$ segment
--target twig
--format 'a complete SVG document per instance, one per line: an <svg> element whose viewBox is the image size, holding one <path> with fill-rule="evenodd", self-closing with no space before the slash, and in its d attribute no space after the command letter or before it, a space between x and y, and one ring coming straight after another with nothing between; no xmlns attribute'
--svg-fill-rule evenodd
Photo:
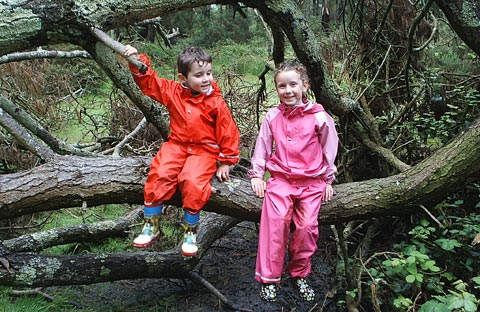
<svg viewBox="0 0 480 312"><path fill-rule="evenodd" d="M139 132L143 129L145 128L148 123L145 117L144 116L135 129L125 137L122 141L117 144L114 150L113 155L114 156L120 156L120 154L124 146Z"/></svg>
<svg viewBox="0 0 480 312"><path fill-rule="evenodd" d="M355 102L356 102L360 99L373 83L376 79L379 74L381 69L385 63L390 52L392 47L390 44L381 63L379 66L377 71L375 75L370 82L356 98Z"/></svg>
<svg viewBox="0 0 480 312"><path fill-rule="evenodd" d="M440 228L444 229L445 228L437 218L430 213L428 209L424 206L420 204L419 207L427 213L433 221L434 221L438 224Z"/></svg>
<svg viewBox="0 0 480 312"><path fill-rule="evenodd" d="M437 27L438 23L437 20L433 14L431 14L432 17L434 21L434 27L432 31L430 36L425 43L421 46L413 49L414 52L418 52L422 50L428 46L429 44L434 38L437 32L438 26Z"/></svg>
<svg viewBox="0 0 480 312"><path fill-rule="evenodd" d="M53 301L54 299L55 298L51 296L42 291L41 292L42 288L40 287L37 288L28 290L12 290L11 294L14 296L36 295L39 295L50 301Z"/></svg>
<svg viewBox="0 0 480 312"><path fill-rule="evenodd" d="M44 288L40 287L34 289L28 290L12 290L11 294L14 296L36 295L39 295L43 297L47 300L49 301L53 301L54 297L45 293L46 292L40 291ZM73 301L66 301L71 305L72 305L77 308L80 309L82 308L81 304L78 303Z"/></svg>
<svg viewBox="0 0 480 312"><path fill-rule="evenodd" d="M205 287L224 303L227 307L235 311L253 312L252 311L252 310L240 308L235 307L233 303L232 303L222 294L212 285L206 280L198 274L195 272L190 272L189 275L192 280L201 284Z"/></svg>

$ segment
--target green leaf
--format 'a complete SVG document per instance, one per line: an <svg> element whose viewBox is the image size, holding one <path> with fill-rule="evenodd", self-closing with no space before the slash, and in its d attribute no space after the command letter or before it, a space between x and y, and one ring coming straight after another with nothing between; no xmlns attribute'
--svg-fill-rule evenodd
<svg viewBox="0 0 480 312"><path fill-rule="evenodd" d="M415 276L416 280L421 283L423 282L423 274L419 273L418 272Z"/></svg>
<svg viewBox="0 0 480 312"><path fill-rule="evenodd" d="M422 305L418 311L419 312L451 312L451 311L446 304L439 302L435 300L429 300Z"/></svg>
<svg viewBox="0 0 480 312"><path fill-rule="evenodd" d="M434 241L443 249L448 251L452 251L455 247L460 247L463 245L457 241L458 240L452 239L441 238Z"/></svg>
<svg viewBox="0 0 480 312"><path fill-rule="evenodd" d="M476 276L478 277L473 277L472 280L474 282L478 285L480 285L480 276Z"/></svg>
<svg viewBox="0 0 480 312"><path fill-rule="evenodd" d="M436 266L435 265L435 261L433 260L428 260L420 265L423 270L429 270L433 272L437 272L440 271L440 268Z"/></svg>
<svg viewBox="0 0 480 312"><path fill-rule="evenodd" d="M414 283L416 277L414 276L416 275L410 274L408 275L407 275L405 279L406 279L407 282L411 284L412 283Z"/></svg>
<svg viewBox="0 0 480 312"><path fill-rule="evenodd" d="M474 302L470 301L465 301L464 303L464 307L465 311L469 312L473 312L477 311L477 306Z"/></svg>

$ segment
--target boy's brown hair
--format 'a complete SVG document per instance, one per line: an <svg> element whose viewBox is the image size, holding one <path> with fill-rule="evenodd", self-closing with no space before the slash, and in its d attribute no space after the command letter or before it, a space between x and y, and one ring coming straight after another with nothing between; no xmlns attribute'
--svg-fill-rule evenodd
<svg viewBox="0 0 480 312"><path fill-rule="evenodd" d="M193 46L189 46L182 51L179 55L177 62L177 68L179 73L187 77L189 71L193 63L196 62L201 66L205 63L212 63L212 57L207 53L200 48Z"/></svg>

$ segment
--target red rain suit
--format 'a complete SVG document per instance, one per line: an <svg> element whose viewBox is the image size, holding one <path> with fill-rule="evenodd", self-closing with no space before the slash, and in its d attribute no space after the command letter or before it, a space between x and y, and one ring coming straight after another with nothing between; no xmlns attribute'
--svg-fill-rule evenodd
<svg viewBox="0 0 480 312"><path fill-rule="evenodd" d="M262 284L280 283L288 241L289 262L285 272L291 276L305 278L311 272L311 258L317 249L318 229L318 216L326 184L330 184L334 181L336 172L335 160L338 146L338 138L333 119L320 104L307 101L304 104L292 107L281 104L267 113L260 129L253 156L251 160L252 167L249 171L249 177L263 178L267 169L272 177L268 178L262 209L255 277ZM290 233L292 221L295 230Z"/></svg>
<svg viewBox="0 0 480 312"><path fill-rule="evenodd" d="M155 71L151 69L150 59L145 55L139 55L140 59L148 66L147 72L143 75L131 64L129 64L134 79L144 94L165 106L169 112L170 118L170 133L167 142L163 143L161 148L152 161L144 189L144 195L145 207L154 207L171 198L178 187L182 196L183 206L191 212L196 213L201 210L210 197L211 191L210 181L216 170L218 161L223 164L232 165L239 161L239 132L218 85L214 82L210 93L193 96L190 90L179 82L158 77Z"/></svg>

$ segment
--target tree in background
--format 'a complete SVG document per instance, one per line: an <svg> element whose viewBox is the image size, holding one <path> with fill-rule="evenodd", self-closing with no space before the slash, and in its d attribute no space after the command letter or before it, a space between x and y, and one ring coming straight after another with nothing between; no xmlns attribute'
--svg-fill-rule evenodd
<svg viewBox="0 0 480 312"><path fill-rule="evenodd" d="M323 224L351 221L335 229L343 255L348 308L353 311L361 302L361 267L350 267L349 258L365 259L373 245L376 232L392 222L382 217L429 210L455 192L478 180L479 165L478 106L478 28L461 22L464 17L478 18L475 6L460 6L460 1L448 2L419 1L413 5L408 1L363 2L305 1L243 1L234 7L208 6L213 2L195 1L186 3L150 1L126 9L121 1L110 3L109 7L97 3L75 4L73 8L53 3L54 11L32 3L17 7L4 5L0 10L8 24L0 29L0 52L2 63L22 58L14 52L45 47L58 43L78 46L82 51L67 51L65 55L49 49L33 51L30 56L66 58L61 61L66 72L55 73L56 82L69 75L72 67L87 72L61 89L69 89L70 107L82 125L90 124L95 141L93 145L68 143L49 132L50 121L58 111L50 109L63 95L49 80L39 84L41 77L16 63L2 64L2 94L0 98L1 124L5 130L1 140L29 152L21 156L44 164L28 170L0 176L0 218L6 220L41 211L113 203L140 204L144 173L149 159L131 154L147 155L156 149L149 144L161 144L157 137L166 137L167 120L162 109L144 97L136 90L123 61L112 53L112 46L91 29L93 25L107 31L122 28L138 22L161 17L165 30L176 26L194 35L193 41L205 36L205 45L216 40L241 42L248 40L261 29L267 32L269 56L276 64L284 58L295 56L308 68L315 98L337 117L342 141L338 163L340 183L335 186L337 193L335 200L323 208L320 219ZM90 270L77 263L69 277L62 277L60 271L48 276L41 266L30 268L39 273L28 285L63 285L142 277L143 271L163 278L175 271L175 276L186 276L198 259L180 265L174 256L168 256L168 266L145 262L145 256L130 253L118 255L87 256ZM230 185L213 184L217 191L206 210L240 219L258 220L259 202L247 190L249 185L239 177ZM21 285L25 282L16 270L34 256L39 264L53 260L66 267L72 258L56 256L52 258L20 253L28 250L26 241L10 239L2 256L15 269L0 273L0 284ZM262 96L252 97L246 92L237 98L236 75L226 74L221 80L235 82L236 88L224 88L238 120L244 120L241 114L258 121L267 103ZM108 88L110 111L106 110L109 126L101 127L95 114L83 104L94 100L102 82ZM435 68L448 52L453 62L461 54L464 63L470 61L467 71L453 72ZM98 227L95 235L80 233L76 236L42 242L42 247L74 241L94 239L108 235ZM210 234L202 242L204 248L236 221L226 217L220 227L212 226ZM140 143L132 149L127 148L137 132L145 128L147 120L152 140L147 144ZM355 251L349 250L344 239L353 233L366 235ZM445 32L446 25L439 14L444 14L466 45ZM116 268L118 256L136 271L126 272ZM65 59L69 57L92 57L98 67L92 71L89 60ZM15 171L6 155L3 160L5 171ZM94 268L105 267L111 268L110 274L97 274ZM50 63L41 61L30 63L48 70ZM449 38L458 53L451 53L445 38ZM253 137L254 124L241 130ZM127 227L132 218L126 218L116 223ZM179 11L174 18L163 17L171 11ZM8 77L22 72L22 80ZM231 54L238 58L247 49ZM119 119L128 131L119 130ZM22 90L29 90L29 97L22 96ZM437 114L437 103L445 111ZM122 157L106 157L107 153ZM356 233L357 228L368 229ZM202 22L199 27L193 20Z"/></svg>

